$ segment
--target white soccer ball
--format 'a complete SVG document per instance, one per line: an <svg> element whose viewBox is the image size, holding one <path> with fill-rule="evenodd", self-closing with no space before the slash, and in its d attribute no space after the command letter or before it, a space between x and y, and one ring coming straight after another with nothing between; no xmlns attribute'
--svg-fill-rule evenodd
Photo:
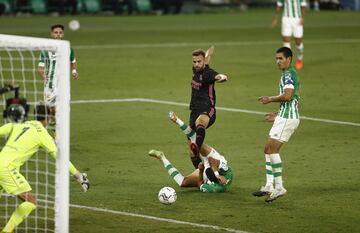
<svg viewBox="0 0 360 233"><path fill-rule="evenodd" d="M171 204L175 202L177 198L177 196L176 192L173 188L169 187L164 187L159 191L158 195L159 201L163 204Z"/></svg>
<svg viewBox="0 0 360 233"><path fill-rule="evenodd" d="M78 31L76 30L80 29L80 25L79 21L75 20L71 20L69 23L69 26L70 30L74 31Z"/></svg>

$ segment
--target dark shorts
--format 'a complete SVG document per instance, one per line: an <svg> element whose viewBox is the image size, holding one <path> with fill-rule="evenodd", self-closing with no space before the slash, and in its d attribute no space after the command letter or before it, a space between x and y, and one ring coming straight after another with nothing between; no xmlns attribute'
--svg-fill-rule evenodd
<svg viewBox="0 0 360 233"><path fill-rule="evenodd" d="M196 130L196 128L195 123L197 119L201 114L204 114L210 117L209 123L207 127L208 128L214 124L216 119L216 110L212 111L213 112L208 112L193 110L190 114L189 125L195 132Z"/></svg>

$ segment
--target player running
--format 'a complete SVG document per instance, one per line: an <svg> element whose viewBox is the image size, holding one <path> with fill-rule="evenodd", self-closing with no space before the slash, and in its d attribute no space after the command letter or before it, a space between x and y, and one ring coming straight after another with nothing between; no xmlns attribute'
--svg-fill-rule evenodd
<svg viewBox="0 0 360 233"><path fill-rule="evenodd" d="M283 38L283 46L286 47L291 48L291 37L294 36L297 52L297 61L294 67L298 70L302 69L303 65L303 52L304 48L303 41L303 31L305 10L307 5L306 0L277 0L277 7L275 16L272 22L272 27L277 26L278 16L282 8L283 9L281 33Z"/></svg>
<svg viewBox="0 0 360 233"><path fill-rule="evenodd" d="M55 74L56 63L57 56L55 52L49 51L41 51L38 66L38 72L44 81L44 100L47 105L50 106L50 112L51 116L49 124L49 129L55 131L55 127L56 123L55 118L55 107L57 86L57 80ZM58 40L62 40L64 37L64 26L60 24L55 25L51 26L51 38ZM74 51L71 47L70 54L71 72L74 79L77 80L79 79L79 74L77 70L77 64Z"/></svg>
<svg viewBox="0 0 360 233"><path fill-rule="evenodd" d="M276 61L280 70L282 70L279 87L279 95L275 96L263 96L259 97L259 101L263 104L267 104L273 102L280 102L280 109L278 113L269 113L265 116L267 121L274 121L273 125L269 133L269 137L264 149L266 164L266 184L258 191L253 193L254 196L268 196L265 202L271 202L286 194L287 190L283 187L282 172L282 161L279 152L283 143L288 142L291 136L297 128L300 122L299 109L299 82L296 71L291 65L292 59L292 51L287 47L281 47L276 52ZM274 178L275 180L275 190L274 187Z"/></svg>
<svg viewBox="0 0 360 233"><path fill-rule="evenodd" d="M190 105L190 111L191 109L189 124L192 129L196 132L196 140L193 142L189 142L192 153L191 158L195 169L201 161L199 157L199 151L204 141L205 137L206 128L210 127L216 121L216 111L215 107L216 101L215 87L215 82L221 83L227 81L227 76L219 73L209 67L210 58L214 51L214 47L210 47L205 53L203 50L196 50L192 52L192 62L193 70L191 86L192 86L192 91Z"/></svg>
<svg viewBox="0 0 360 233"><path fill-rule="evenodd" d="M0 192L5 191L5 192L16 196L23 201L16 209L11 216L5 227L3 228L2 233L11 233L32 211L36 209L37 201L36 196L31 192L32 188L26 179L20 172L20 168L26 161L30 159L32 155L38 151L40 147L45 149L55 160L57 156L57 148L54 141L45 128L47 126L49 113L48 109L43 105L36 106L35 113L36 120L23 122L25 111L21 105L15 104L9 106L7 114L8 118L11 122L0 127L0 136L7 136L7 141L0 154ZM80 173L70 161L70 172L79 183L85 193L89 189L90 184L85 173Z"/></svg>

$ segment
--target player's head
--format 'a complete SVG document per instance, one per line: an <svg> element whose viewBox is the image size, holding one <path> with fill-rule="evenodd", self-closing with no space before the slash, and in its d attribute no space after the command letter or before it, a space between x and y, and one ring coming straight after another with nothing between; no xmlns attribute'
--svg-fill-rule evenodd
<svg viewBox="0 0 360 233"><path fill-rule="evenodd" d="M279 69L284 70L290 67L292 60L293 55L291 49L287 47L280 47L276 52L276 61L278 65Z"/></svg>
<svg viewBox="0 0 360 233"><path fill-rule="evenodd" d="M43 104L39 104L38 106L37 104L34 110L35 119L42 122L46 125L50 116L50 108L47 106Z"/></svg>
<svg viewBox="0 0 360 233"><path fill-rule="evenodd" d="M58 24L56 24L51 26L51 37L54 39L58 39L60 40L64 38L64 25Z"/></svg>
<svg viewBox="0 0 360 233"><path fill-rule="evenodd" d="M192 52L192 61L193 69L198 72L204 69L205 65L206 65L205 52L202 50L199 49Z"/></svg>
<svg viewBox="0 0 360 233"><path fill-rule="evenodd" d="M9 122L20 123L24 121L25 119L26 112L24 108L21 104L11 104L7 109L6 115Z"/></svg>

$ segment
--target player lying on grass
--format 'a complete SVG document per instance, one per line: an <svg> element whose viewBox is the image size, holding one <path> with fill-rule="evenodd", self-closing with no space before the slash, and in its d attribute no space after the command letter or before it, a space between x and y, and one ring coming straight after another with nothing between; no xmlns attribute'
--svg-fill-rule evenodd
<svg viewBox="0 0 360 233"><path fill-rule="evenodd" d="M159 159L163 164L168 173L175 181L180 187L197 187L203 192L215 193L220 192L224 192L231 183L233 175L232 170L228 165L224 157L218 153L215 149L205 144L203 144L200 151L200 156L203 161L199 165L197 169L190 174L186 176L184 176L171 164L162 151L152 150L149 151L149 156Z"/></svg>
<svg viewBox="0 0 360 233"><path fill-rule="evenodd" d="M53 139L47 131L45 127L47 126L50 112L48 108L43 105L36 106L35 113L36 120L23 122L25 114L24 108L18 104L14 104L9 106L7 114L8 118L11 122L0 127L0 136L7 136L7 141L0 154L0 192L4 191L9 194L17 196L22 202L16 209L11 216L5 227L3 228L2 233L8 233L13 232L16 227L36 208L37 202L36 196L31 192L32 188L26 179L20 172L20 167L36 153L40 147L44 148L55 160L57 156L57 148ZM85 173L80 173L70 161L70 172L79 183L85 193L89 189L90 185Z"/></svg>

